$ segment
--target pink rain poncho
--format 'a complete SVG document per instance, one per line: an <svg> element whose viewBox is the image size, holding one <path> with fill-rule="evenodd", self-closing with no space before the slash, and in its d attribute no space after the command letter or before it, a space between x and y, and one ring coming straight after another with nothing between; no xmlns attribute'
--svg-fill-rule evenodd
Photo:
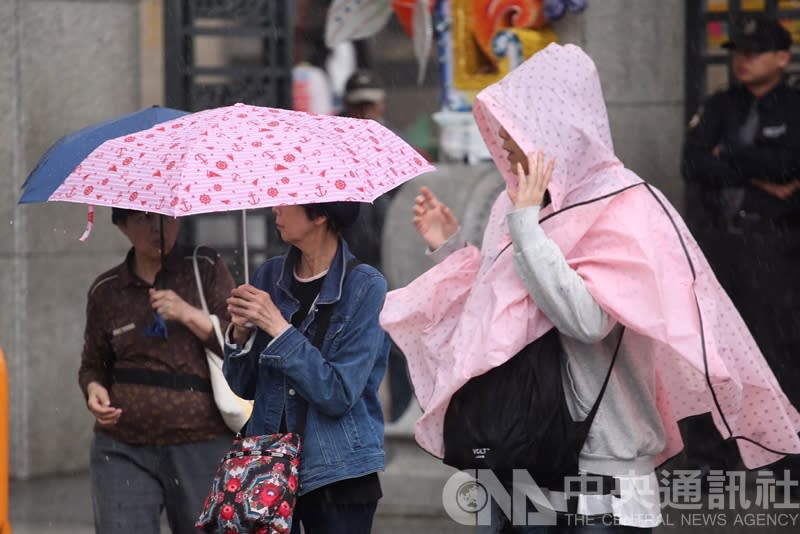
<svg viewBox="0 0 800 534"><path fill-rule="evenodd" d="M592 60L576 46L551 44L477 96L474 113L481 132L507 183L516 183L497 134L501 124L526 153L542 149L547 159L555 157L556 165L549 188L552 203L540 213L540 223L547 236L555 242L600 306L613 318L627 327L623 340L627 352L656 358L656 400L668 440L659 462L677 454L683 446L676 421L691 415L710 412L723 437L735 436L745 465L750 469L770 463L786 453L800 453L800 416L784 395L741 318L717 280L682 219L664 196L627 168L615 156L599 78ZM514 268L511 251L499 254L510 242L505 216L513 207L505 192L494 202L480 252L472 245L459 250L403 288L388 293L380 322L405 354L416 396L424 412L416 425L416 439L422 447L437 457L443 457L442 423L451 395L471 378L501 364L553 326L532 300Z"/></svg>

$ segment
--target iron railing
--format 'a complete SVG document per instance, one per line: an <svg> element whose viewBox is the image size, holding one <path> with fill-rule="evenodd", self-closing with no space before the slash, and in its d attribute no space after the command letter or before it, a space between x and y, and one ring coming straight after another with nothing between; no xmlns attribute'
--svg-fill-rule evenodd
<svg viewBox="0 0 800 534"><path fill-rule="evenodd" d="M292 68L294 61L293 0L165 0L164 5L165 89L167 107L195 111L234 104L238 102L269 107L292 108ZM240 283L244 278L242 255L244 241L241 215L223 213L192 217L183 224L181 239L190 243L199 242L217 249L227 261L236 280ZM247 221L250 271L266 258L284 249L275 232L271 210L262 209L249 213Z"/></svg>

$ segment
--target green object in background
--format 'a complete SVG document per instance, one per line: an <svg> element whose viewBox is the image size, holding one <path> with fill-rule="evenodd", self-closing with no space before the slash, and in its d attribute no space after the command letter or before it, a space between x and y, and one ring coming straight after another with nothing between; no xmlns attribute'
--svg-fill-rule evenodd
<svg viewBox="0 0 800 534"><path fill-rule="evenodd" d="M418 150L424 152L423 154L431 161L436 161L438 153L438 142L432 132L432 120L429 114L424 113L420 113L415 116L413 121L405 130L402 136L408 143Z"/></svg>

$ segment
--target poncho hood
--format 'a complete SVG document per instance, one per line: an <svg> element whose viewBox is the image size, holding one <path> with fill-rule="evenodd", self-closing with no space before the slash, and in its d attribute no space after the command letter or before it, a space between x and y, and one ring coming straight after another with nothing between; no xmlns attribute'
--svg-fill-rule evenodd
<svg viewBox="0 0 800 534"><path fill-rule="evenodd" d="M526 153L543 150L548 159L554 158L557 163L548 189L556 212L568 205L613 192L642 181L637 176L625 173L604 173L600 171L620 170L624 167L615 155L606 108L596 67L589 57L579 48L573 45L552 44L533 56L498 82L481 91L477 96L473 111L481 133L498 168L507 183L515 186L517 181L516 173L510 167L498 133L501 125Z"/></svg>

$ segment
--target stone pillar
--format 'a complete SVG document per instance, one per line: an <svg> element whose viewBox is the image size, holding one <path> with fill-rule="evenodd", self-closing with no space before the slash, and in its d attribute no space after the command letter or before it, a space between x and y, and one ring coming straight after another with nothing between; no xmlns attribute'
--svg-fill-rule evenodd
<svg viewBox="0 0 800 534"><path fill-rule="evenodd" d="M141 77L140 75L141 99L142 107L154 105L165 106L164 69L164 39L163 0L140 0L140 37L139 48Z"/></svg>
<svg viewBox="0 0 800 534"><path fill-rule="evenodd" d="M664 192L671 202L681 209L683 198L683 186L680 175L680 156L685 127L684 109L685 0L666 0L655 2L636 0L595 0L589 2L586 10L579 14L568 14L554 25L561 43L573 43L582 47L597 65L606 99L616 153L625 165Z"/></svg>
<svg viewBox="0 0 800 534"><path fill-rule="evenodd" d="M74 1L12 0L0 3L0 95L0 164L7 186L0 195L0 339L8 360L10 389L11 476L25 479L39 474L72 471L87 467L92 420L77 384L87 290L94 277L121 261L128 244L110 222L109 209L98 209L96 229L85 244L78 241L86 222L86 206L60 203L17 206L23 180L49 146L63 134L139 109L138 0Z"/></svg>

